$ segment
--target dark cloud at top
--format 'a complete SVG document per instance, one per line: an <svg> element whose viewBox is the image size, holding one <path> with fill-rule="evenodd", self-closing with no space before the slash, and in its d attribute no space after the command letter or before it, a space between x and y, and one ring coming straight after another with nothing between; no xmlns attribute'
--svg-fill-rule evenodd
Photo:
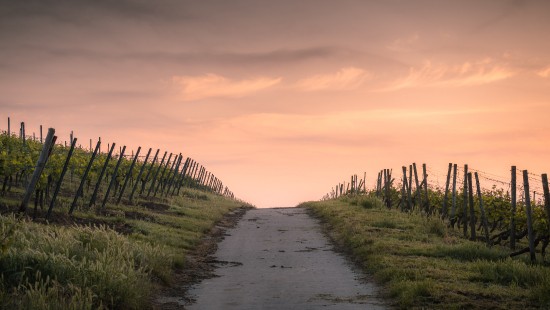
<svg viewBox="0 0 550 310"><path fill-rule="evenodd" d="M8 0L3 0L1 4L0 15L1 19L40 18L49 19L63 23L68 23L77 25L81 25L105 15L112 15L120 18L152 20L167 19L177 19L190 18L190 16L186 16L185 11L179 10L173 10L176 5L180 6L181 2L168 0L158 1L124 0L81 0L77 1L65 0L30 0L26 1Z"/></svg>

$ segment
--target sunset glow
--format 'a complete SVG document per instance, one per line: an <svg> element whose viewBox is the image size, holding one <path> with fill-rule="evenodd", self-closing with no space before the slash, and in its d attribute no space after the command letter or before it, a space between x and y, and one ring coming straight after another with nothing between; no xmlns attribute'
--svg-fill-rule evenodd
<svg viewBox="0 0 550 310"><path fill-rule="evenodd" d="M89 139L116 143L132 149L153 147L195 158L224 182L239 197L259 207L291 207L302 201L319 199L340 181L347 180L352 173L367 174L367 186L373 186L378 170L386 168L400 169L403 165L427 163L433 178L443 178L448 163L468 164L473 168L507 178L511 164L538 174L550 172L550 12L550 1L352 1L168 1L62 1L3 1L0 10L0 130L6 130L8 116L14 124L25 121L29 134L38 133L39 126L54 127L61 141L68 140L71 130L87 148Z"/></svg>

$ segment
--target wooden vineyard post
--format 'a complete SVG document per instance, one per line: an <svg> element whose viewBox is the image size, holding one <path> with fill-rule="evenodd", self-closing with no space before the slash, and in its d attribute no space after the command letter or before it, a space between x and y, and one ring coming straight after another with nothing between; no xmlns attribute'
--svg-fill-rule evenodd
<svg viewBox="0 0 550 310"><path fill-rule="evenodd" d="M428 183L427 176L428 178L426 165L425 162L422 166L423 170L424 186L424 194L425 198L424 201L426 214L428 215L431 213L430 210L430 206L428 194L428 190L427 183Z"/></svg>
<svg viewBox="0 0 550 310"><path fill-rule="evenodd" d="M415 199L416 201L416 197L418 197L418 203L415 201L415 205L418 205L421 209L422 205L422 199L421 195L417 195L420 190L420 186L417 169L416 167L416 163L413 163L413 169L415 181L415 192L413 196L415 197Z"/></svg>
<svg viewBox="0 0 550 310"><path fill-rule="evenodd" d="M147 192L147 197L149 197L155 185L155 181L158 175L164 164L164 160L166 159L166 155L169 153L166 151L165 152L160 163L158 168L155 171L155 173L151 182L148 193ZM170 156L172 155L170 152Z"/></svg>
<svg viewBox="0 0 550 310"><path fill-rule="evenodd" d="M453 164L453 176L452 195L452 203L450 221L451 221L451 225L454 229L454 225L456 221L456 197L457 173L457 164Z"/></svg>
<svg viewBox="0 0 550 310"><path fill-rule="evenodd" d="M43 143L43 128L41 124L40 127L40 143Z"/></svg>
<svg viewBox="0 0 550 310"><path fill-rule="evenodd" d="M45 143L44 144L29 184L26 189L25 194L19 209L21 213L25 212L32 194L34 193L36 186L48 159L50 151L52 148L54 139L55 129L49 128Z"/></svg>
<svg viewBox="0 0 550 310"><path fill-rule="evenodd" d="M192 175L192 180L194 180L197 185L199 180L198 177L199 177L201 172L202 172L202 165L200 165L197 161L196 165L193 176Z"/></svg>
<svg viewBox="0 0 550 310"><path fill-rule="evenodd" d="M205 169L201 179L201 184L206 187L207 187L207 181L210 175L210 172L206 170L206 167Z"/></svg>
<svg viewBox="0 0 550 310"><path fill-rule="evenodd" d="M47 213L46 218L49 219L51 215L51 213L54 207L56 199L60 189L69 164L71 158L75 147L76 146L77 138L73 138L68 154L63 166L62 171L56 185Z"/></svg>
<svg viewBox="0 0 550 310"><path fill-rule="evenodd" d="M194 160L193 159L192 165L190 171L188 175L188 179L189 181L187 185L189 186L191 185L191 181L194 181L194 176L195 178L196 171L198 167L198 163Z"/></svg>
<svg viewBox="0 0 550 310"><path fill-rule="evenodd" d="M550 195L549 190L548 179L547 174L542 174L543 191L544 195L544 204L547 217L548 228L550 232Z"/></svg>
<svg viewBox="0 0 550 310"><path fill-rule="evenodd" d="M185 179L186 175L189 169L189 166L191 162L191 158L187 157L187 158L184 164L182 171L180 175L180 180L178 183L178 184L177 188L175 188L173 193L171 194L174 195L174 193L178 196L182 186L183 188L185 181Z"/></svg>
<svg viewBox="0 0 550 310"><path fill-rule="evenodd" d="M176 178L179 173L179 168L181 164L181 162L183 158L181 153L180 153L177 158L177 163L175 167L176 168L173 168L171 172L168 176L168 182L166 188L165 192L164 190L164 195L167 196L169 194L173 184Z"/></svg>
<svg viewBox="0 0 550 310"><path fill-rule="evenodd" d="M209 187L212 191L214 190L213 186L215 179L215 175L213 174L212 173L210 179L211 177L211 179L209 183Z"/></svg>
<svg viewBox="0 0 550 310"><path fill-rule="evenodd" d="M408 186L408 194L409 208L411 211L414 207L413 203L412 202L412 188L413 170L412 165L409 165L409 169Z"/></svg>
<svg viewBox="0 0 550 310"><path fill-rule="evenodd" d="M380 195L380 189L381 185L380 187L381 181L381 172L379 172L377 178L376 192L376 196L379 197Z"/></svg>
<svg viewBox="0 0 550 310"><path fill-rule="evenodd" d="M213 183L215 179L215 178L214 174L211 174L210 181L208 186L212 192L213 191L214 191L213 187Z"/></svg>
<svg viewBox="0 0 550 310"><path fill-rule="evenodd" d="M401 200L400 207L400 211L402 211L403 212L407 194L406 195L407 191L407 179L406 172L407 168L404 166L402 166L403 176L402 183Z"/></svg>
<svg viewBox="0 0 550 310"><path fill-rule="evenodd" d="M382 170L380 171L379 186L379 193L380 191L379 195L382 196L383 196L384 192L383 186L384 178L384 170Z"/></svg>
<svg viewBox="0 0 550 310"><path fill-rule="evenodd" d="M116 204L120 204L121 200L128 182L132 174L133 169L138 158L141 150L141 146L139 146L134 157L132 162L126 175L125 178L123 185L119 194ZM136 184L138 183L136 180Z"/></svg>
<svg viewBox="0 0 550 310"><path fill-rule="evenodd" d="M189 184L190 186L195 184L196 183L196 179L199 172L200 166L201 165L197 162L194 163L194 168L191 175L190 176L190 182Z"/></svg>
<svg viewBox="0 0 550 310"><path fill-rule="evenodd" d="M107 157L100 173L100 175L98 179L88 206L90 208L94 205L96 200L100 185L106 170L113 151L115 146L114 142L110 147Z"/></svg>
<svg viewBox="0 0 550 310"><path fill-rule="evenodd" d="M153 187L154 191L153 192L153 196L156 197L157 192L162 185L162 184L164 180L164 176L171 162L172 156L175 154L171 153L170 154L164 166L159 168L159 171L162 170L160 177L161 178L156 178L152 181L156 182L156 186ZM175 159L174 162L171 164L175 163Z"/></svg>
<svg viewBox="0 0 550 310"><path fill-rule="evenodd" d="M163 170L162 171L160 178L154 191L153 196L156 197L158 191L165 183L164 177L170 163L171 158L173 154L171 152L170 155ZM175 164L176 160L176 158L174 158L174 162L173 160L170 170L171 171L172 170Z"/></svg>
<svg viewBox="0 0 550 310"><path fill-rule="evenodd" d="M511 169L511 207L510 232L510 248L515 251L516 245L515 247L516 241L516 226L515 224L516 210L517 199L516 194L517 190L516 181L516 166L512 166Z"/></svg>
<svg viewBox="0 0 550 310"><path fill-rule="evenodd" d="M475 171L475 175L476 183L477 193L481 215L481 216L486 242L488 246L491 246L491 241L489 235L488 223L485 211L483 204L483 199L480 185L478 173L476 172Z"/></svg>
<svg viewBox="0 0 550 310"><path fill-rule="evenodd" d="M25 123L23 122L21 122L21 127L20 131L21 137L23 144L26 144L26 140Z"/></svg>
<svg viewBox="0 0 550 310"><path fill-rule="evenodd" d="M476 240L476 236L475 217L474 202L473 193L473 189L472 174L470 171L467 176L468 178L468 189L469 205L470 217L469 215L471 233L470 240Z"/></svg>
<svg viewBox="0 0 550 310"><path fill-rule="evenodd" d="M92 166L94 160L99 151L101 143L99 140L97 143L94 151L83 175L78 189L76 193L68 213L72 214L76 206L78 199L82 193L85 182L87 178L87 176Z"/></svg>
<svg viewBox="0 0 550 310"><path fill-rule="evenodd" d="M201 165L196 179L197 185L198 186L202 185L202 181L205 170L205 168Z"/></svg>
<svg viewBox="0 0 550 310"><path fill-rule="evenodd" d="M363 185L363 192L366 193L366 172L364 172Z"/></svg>
<svg viewBox="0 0 550 310"><path fill-rule="evenodd" d="M195 161L192 159L190 159L190 161L182 183L182 187L188 187L191 181L191 176L192 176L195 164Z"/></svg>
<svg viewBox="0 0 550 310"><path fill-rule="evenodd" d="M532 213L530 197L529 185L528 172L527 170L523 170L524 194L525 192L525 203L527 216L528 236L530 256L531 261L534 262L536 261L535 248L534 232L533 228Z"/></svg>
<svg viewBox="0 0 550 310"><path fill-rule="evenodd" d="M207 187L207 182L209 178L211 173L210 172L206 170L206 169L205 167L205 171L203 175L202 181L202 185L205 187Z"/></svg>
<svg viewBox="0 0 550 310"><path fill-rule="evenodd" d="M197 168L195 172L195 175L193 179L194 179L197 185L200 185L200 183L199 183L202 176L203 168L203 166L197 163Z"/></svg>
<svg viewBox="0 0 550 310"><path fill-rule="evenodd" d="M201 186L205 186L204 181L208 172L206 169L206 167L202 167L202 173L200 175L199 179L199 183Z"/></svg>
<svg viewBox="0 0 550 310"><path fill-rule="evenodd" d="M405 187L407 191L407 209L408 211L412 210L412 206L411 187L411 180L410 175L408 178L407 175L407 167L405 166L403 166L403 174L404 180L406 187Z"/></svg>
<svg viewBox="0 0 550 310"><path fill-rule="evenodd" d="M184 186L189 186L191 181L192 181L192 177L194 173L196 163L194 159L191 159L190 164L189 163L190 167L188 170L189 170L186 175L186 179L184 183Z"/></svg>
<svg viewBox="0 0 550 310"><path fill-rule="evenodd" d="M387 196L388 190L387 192L388 179L388 175L387 177L388 172L387 169L384 169L383 172L383 190L382 188L383 199L386 205L386 207L388 207L387 198L388 198Z"/></svg>
<svg viewBox="0 0 550 310"><path fill-rule="evenodd" d="M391 209L391 203L392 205L391 196L391 187L393 182L392 177L392 171L389 169L387 169L387 173L386 192L386 197L387 205L388 209Z"/></svg>
<svg viewBox="0 0 550 310"><path fill-rule="evenodd" d="M165 197L169 195L172 188L172 186L176 180L176 179L179 174L179 168L183 159L183 157L181 153L180 153L177 158L177 163L175 169L173 169L173 173L171 173L168 177L168 183L166 187L167 188L164 193Z"/></svg>
<svg viewBox="0 0 550 310"><path fill-rule="evenodd" d="M121 163L124 158L124 154L127 146L123 146L120 152L119 158L116 165L112 175L111 180L104 197L101 207L102 210L104 210L109 197L109 194L112 188L116 181L117 174Z"/></svg>
<svg viewBox="0 0 550 310"><path fill-rule="evenodd" d="M447 216L447 209L448 209L447 205L449 189L450 184L450 180L452 168L452 163L449 163L447 176L446 181L444 197L443 201L442 212L441 216L444 218Z"/></svg>
<svg viewBox="0 0 550 310"><path fill-rule="evenodd" d="M10 117L8 117L8 121L7 132L8 137L11 137L11 122Z"/></svg>
<svg viewBox="0 0 550 310"><path fill-rule="evenodd" d="M135 182L132 188L129 198L129 202L132 203L132 200L136 190L139 184L139 181L146 167L146 165L147 163L152 150L152 148L149 148L148 152L142 165L139 172Z"/></svg>
<svg viewBox="0 0 550 310"><path fill-rule="evenodd" d="M199 179L200 185L204 186L206 185L205 183L206 177L207 179L208 171L207 172L206 167L203 167L202 172L202 173Z"/></svg>
<svg viewBox="0 0 550 310"><path fill-rule="evenodd" d="M463 198L463 214L462 218L463 230L463 234L466 239L468 236L468 183L468 177L467 179L468 171L468 166L466 163L464 166L464 177Z"/></svg>
<svg viewBox="0 0 550 310"><path fill-rule="evenodd" d="M158 160L158 156L160 149L157 149L157 150L152 161L150 167L149 165L148 171L143 181L142 182L142 186L139 194L141 195L144 193L147 182L149 179L151 173L154 168L154 163L155 165L157 158Z"/></svg>

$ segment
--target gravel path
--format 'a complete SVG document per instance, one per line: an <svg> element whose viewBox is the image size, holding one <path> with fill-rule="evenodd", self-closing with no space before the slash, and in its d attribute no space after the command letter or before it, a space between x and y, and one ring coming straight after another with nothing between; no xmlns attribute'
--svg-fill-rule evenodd
<svg viewBox="0 0 550 310"><path fill-rule="evenodd" d="M187 298L196 299L195 303L186 305L186 309L369 309L383 309L388 308L376 297L377 289L373 284L359 280L361 276L345 258L334 252L326 237L322 234L318 222L307 214L305 209L297 208L285 209L256 209L248 211L236 227L227 231L227 236L218 246L218 250L215 255L217 268L215 272L218 277L205 280L190 289Z"/></svg>

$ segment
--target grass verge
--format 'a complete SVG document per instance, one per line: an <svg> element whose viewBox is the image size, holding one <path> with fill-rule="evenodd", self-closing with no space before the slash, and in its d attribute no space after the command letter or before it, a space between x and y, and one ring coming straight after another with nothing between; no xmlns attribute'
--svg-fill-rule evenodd
<svg viewBox="0 0 550 310"><path fill-rule="evenodd" d="M375 279L383 288L383 295L391 301L394 306L404 309L513 309L550 308L550 268L543 265L533 265L522 259L510 259L508 249L498 247L488 248L483 244L466 240L460 237L460 233L448 227L439 219L426 217L416 213L408 214L384 208L381 201L374 197L347 197L325 201L304 203L299 207L306 207L319 217L330 237L339 246L361 265L366 272L373 275Z"/></svg>
<svg viewBox="0 0 550 310"><path fill-rule="evenodd" d="M134 206L107 206L107 211L101 215L90 212L78 212L73 219L63 218L61 213L53 216L53 223L39 223L7 213L0 215L0 307L8 309L91 309L114 308L135 309L150 308L150 297L160 285L170 285L174 269L184 267L187 252L196 247L203 235L207 232L230 211L242 207L241 203L201 191L186 189L181 196L167 200L148 201Z"/></svg>

